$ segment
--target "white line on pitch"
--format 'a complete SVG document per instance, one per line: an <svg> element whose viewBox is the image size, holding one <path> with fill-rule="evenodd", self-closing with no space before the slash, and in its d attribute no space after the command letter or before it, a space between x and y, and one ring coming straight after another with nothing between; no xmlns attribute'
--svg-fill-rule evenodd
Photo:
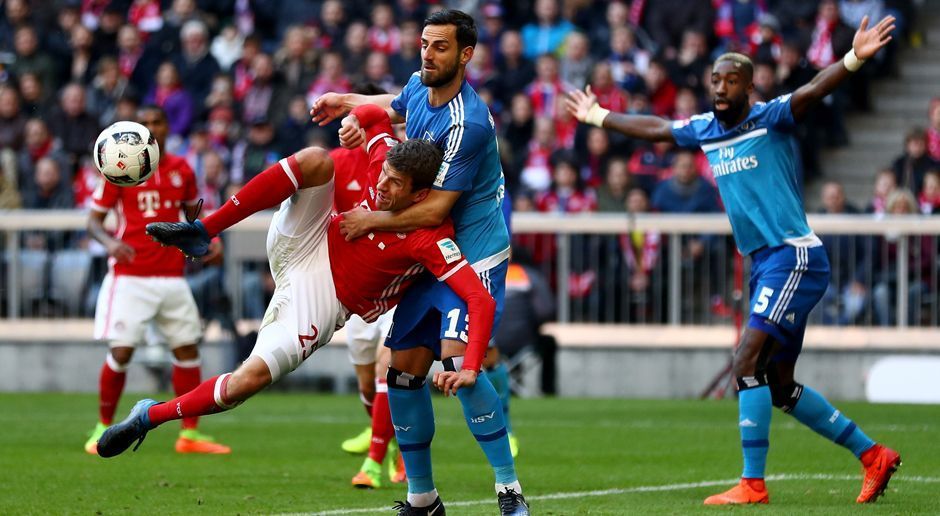
<svg viewBox="0 0 940 516"><path fill-rule="evenodd" d="M624 494L683 490L723 485L736 483L739 478L730 479L633 487L586 491L552 493L541 495L527 496L528 500L536 501L594 497ZM861 479L859 475L807 474L777 474L767 476L766 481L817 480L856 481ZM290 513L280 516L330 516L346 514L357 514L383 512L388 512L391 507L387 505L382 507L337 509L312 513ZM891 479L896 482L929 483L940 483L940 478L934 477L912 476L899 476ZM495 504L493 498L481 500L447 501L444 506L455 507Z"/></svg>

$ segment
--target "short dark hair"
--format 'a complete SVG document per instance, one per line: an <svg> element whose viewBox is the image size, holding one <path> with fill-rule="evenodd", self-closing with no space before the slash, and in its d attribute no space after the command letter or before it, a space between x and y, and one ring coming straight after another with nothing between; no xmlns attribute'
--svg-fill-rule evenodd
<svg viewBox="0 0 940 516"><path fill-rule="evenodd" d="M389 149L386 155L386 161L396 170L412 178L412 190L414 191L432 187L441 166L443 154L441 150L431 142L417 138L401 142Z"/></svg>
<svg viewBox="0 0 940 516"><path fill-rule="evenodd" d="M352 88L352 93L364 95L379 95L388 93L385 89L371 82L363 82L361 83L356 83Z"/></svg>
<svg viewBox="0 0 940 516"><path fill-rule="evenodd" d="M744 54L732 52L728 52L721 55L716 59L713 66L717 67L718 64L722 62L730 62L734 64L736 68L742 70L748 79L753 78L754 72L754 65L750 58Z"/></svg>
<svg viewBox="0 0 940 516"><path fill-rule="evenodd" d="M477 43L477 31L474 19L470 15L458 10L444 9L430 15L425 19L423 27L431 25L454 25L456 28L456 38L460 49L467 47L475 47Z"/></svg>
<svg viewBox="0 0 940 516"><path fill-rule="evenodd" d="M138 107L137 112L138 118L142 112L147 111L154 111L158 112L161 117L163 121L168 121L168 117L166 111L161 107L155 104L147 103L149 104L144 104Z"/></svg>

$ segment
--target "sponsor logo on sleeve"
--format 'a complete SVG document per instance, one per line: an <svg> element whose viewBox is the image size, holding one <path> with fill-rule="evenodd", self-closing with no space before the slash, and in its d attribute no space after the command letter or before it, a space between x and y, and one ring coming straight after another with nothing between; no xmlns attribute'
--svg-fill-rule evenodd
<svg viewBox="0 0 940 516"><path fill-rule="evenodd" d="M445 238L437 241L437 245L446 263L450 264L457 261L461 258L461 252L455 242L449 238Z"/></svg>
<svg viewBox="0 0 940 516"><path fill-rule="evenodd" d="M434 186L442 187L447 173L449 168L449 163L443 162L440 167L434 182Z"/></svg>

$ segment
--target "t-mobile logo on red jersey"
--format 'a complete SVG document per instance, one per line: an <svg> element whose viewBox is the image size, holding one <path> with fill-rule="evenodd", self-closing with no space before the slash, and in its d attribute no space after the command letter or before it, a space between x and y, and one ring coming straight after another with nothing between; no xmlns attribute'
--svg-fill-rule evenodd
<svg viewBox="0 0 940 516"><path fill-rule="evenodd" d="M158 216L156 210L160 204L159 191L142 191L138 193L138 208L144 218L150 218Z"/></svg>

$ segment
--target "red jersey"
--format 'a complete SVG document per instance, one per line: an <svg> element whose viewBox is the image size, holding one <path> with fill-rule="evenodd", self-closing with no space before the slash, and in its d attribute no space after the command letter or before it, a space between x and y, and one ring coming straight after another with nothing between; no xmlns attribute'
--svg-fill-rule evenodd
<svg viewBox="0 0 940 516"><path fill-rule="evenodd" d="M350 210L359 205L369 187L375 184L369 176L369 154L360 147L349 149L340 147L328 152L334 163L334 179L335 183L334 202L334 209L340 213Z"/></svg>
<svg viewBox="0 0 940 516"><path fill-rule="evenodd" d="M113 259L109 261L116 275L149 276L183 276L185 260L179 249L171 246L163 247L145 234L145 225L152 222L180 222L181 209L196 202L198 193L195 175L183 157L165 154L161 158L157 171L145 182L136 186L120 187L103 180L92 198L91 209L104 213L114 208L119 221L115 237L132 247L136 254L131 263L117 263Z"/></svg>
<svg viewBox="0 0 940 516"><path fill-rule="evenodd" d="M337 297L347 309L370 322L397 305L408 286L426 270L449 285L468 305L470 335L464 368L478 370L490 338L495 310L495 303L463 256L454 239L454 227L449 219L437 227L420 229L406 233L377 231L348 242L340 233L341 214L332 219L328 231L329 256ZM394 138L389 118L384 110L375 106L365 105L353 110L367 134L368 165L367 169L368 189L360 204L366 209L375 209L375 185L381 172L386 152L399 141Z"/></svg>

